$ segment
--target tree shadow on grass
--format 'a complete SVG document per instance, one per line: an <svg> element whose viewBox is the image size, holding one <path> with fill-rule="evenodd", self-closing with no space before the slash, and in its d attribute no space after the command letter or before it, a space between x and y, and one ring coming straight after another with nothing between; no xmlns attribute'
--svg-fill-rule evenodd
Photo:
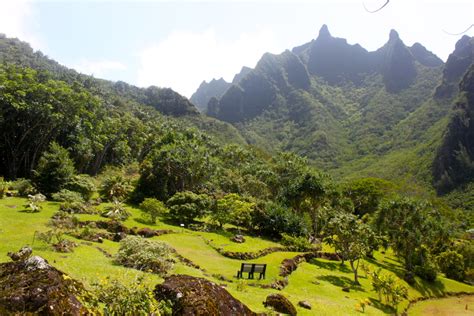
<svg viewBox="0 0 474 316"><path fill-rule="evenodd" d="M373 298L369 298L370 301L372 306L377 309L382 311L387 314L395 314L396 312L394 308L388 305L382 303L378 300Z"/></svg>
<svg viewBox="0 0 474 316"><path fill-rule="evenodd" d="M347 277L343 276L327 275L323 275L325 276L319 276L315 278L322 281L324 281L329 282L335 286L343 288L346 287L351 289L352 290L356 291L365 292L361 285L356 285L353 280Z"/></svg>
<svg viewBox="0 0 474 316"><path fill-rule="evenodd" d="M329 262L316 259L313 259L308 262L320 268L321 268L329 270L334 270L346 273L351 273L352 271L347 265L343 265L342 266L340 262Z"/></svg>
<svg viewBox="0 0 474 316"><path fill-rule="evenodd" d="M421 279L418 276L415 280L415 283L410 285L413 289L417 290L422 296L442 296L444 293L445 285L438 279L433 282L429 282ZM384 262L380 262L372 259L365 259L374 265L384 269L392 272L399 278L403 280L405 276L405 269L398 264L400 263L390 258L385 258Z"/></svg>
<svg viewBox="0 0 474 316"><path fill-rule="evenodd" d="M430 282L422 280L418 278L416 278L415 283L411 285L412 287L422 294L422 296L437 296L435 297L443 296L445 293L445 287L443 283L438 279L437 278L434 282Z"/></svg>
<svg viewBox="0 0 474 316"><path fill-rule="evenodd" d="M389 271L395 274L398 278L403 279L405 274L405 270L400 266L398 262L394 263L390 262L386 259L382 262L377 261L373 259L367 258L365 260L378 267Z"/></svg>

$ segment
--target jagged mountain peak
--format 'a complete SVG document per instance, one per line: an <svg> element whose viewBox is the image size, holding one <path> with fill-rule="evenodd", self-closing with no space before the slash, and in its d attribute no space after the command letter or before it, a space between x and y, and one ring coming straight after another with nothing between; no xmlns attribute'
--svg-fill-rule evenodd
<svg viewBox="0 0 474 316"><path fill-rule="evenodd" d="M430 67L437 67L443 65L444 63L440 58L430 51L425 48L424 46L417 42L412 45L409 49L415 59L420 63L425 66Z"/></svg>
<svg viewBox="0 0 474 316"><path fill-rule="evenodd" d="M464 47L468 45L471 39L471 37L465 35L460 38L455 45L455 51L461 50Z"/></svg>
<svg viewBox="0 0 474 316"><path fill-rule="evenodd" d="M389 41L400 40L400 39L399 35L397 31L393 29L391 29L389 36Z"/></svg>
<svg viewBox="0 0 474 316"><path fill-rule="evenodd" d="M319 34L319 38L324 38L331 37L331 35L329 31L328 26L325 24L324 23L320 29Z"/></svg>
<svg viewBox="0 0 474 316"><path fill-rule="evenodd" d="M232 81L233 84L239 84L237 83L241 80L249 73L253 70L252 68L245 66L244 65L241 69L241 71L235 75Z"/></svg>
<svg viewBox="0 0 474 316"><path fill-rule="evenodd" d="M436 90L435 96L438 98L448 98L456 94L458 88L458 84L461 78L466 72L470 65L474 63L474 37L470 37L465 35L456 43L454 52L449 55L443 73L443 82Z"/></svg>

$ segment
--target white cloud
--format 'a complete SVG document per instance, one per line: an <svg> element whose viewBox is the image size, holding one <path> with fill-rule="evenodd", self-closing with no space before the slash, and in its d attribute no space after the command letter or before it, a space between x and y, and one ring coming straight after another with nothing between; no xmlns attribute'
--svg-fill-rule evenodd
<svg viewBox="0 0 474 316"><path fill-rule="evenodd" d="M0 33L3 33L9 37L16 37L23 41L30 43L33 48L38 49L44 48L44 44L35 33L32 29L34 29L34 11L31 2L24 0L0 0Z"/></svg>
<svg viewBox="0 0 474 316"><path fill-rule="evenodd" d="M113 71L119 71L127 69L125 65L121 63L116 61L106 60L93 61L85 59L81 59L78 63L72 65L72 68L82 73L89 75L93 75L96 77L102 78L107 77L107 74Z"/></svg>
<svg viewBox="0 0 474 316"><path fill-rule="evenodd" d="M252 33L243 33L233 40L219 40L213 28L202 32L192 32L186 31L174 32L157 44L151 45L140 53L140 65L137 82L142 86L156 85L162 87L170 87L189 98L202 81L222 77L228 81L232 80L233 76L240 71L241 67L245 65L253 67L262 55L268 51L274 52L278 48L276 44L276 38L273 32L267 29L261 29Z"/></svg>

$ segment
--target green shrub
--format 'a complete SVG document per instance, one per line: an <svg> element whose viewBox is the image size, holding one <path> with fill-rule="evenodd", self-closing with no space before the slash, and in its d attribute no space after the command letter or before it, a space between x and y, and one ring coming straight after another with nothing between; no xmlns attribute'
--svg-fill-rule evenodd
<svg viewBox="0 0 474 316"><path fill-rule="evenodd" d="M156 218L159 216L164 214L167 210L163 202L153 198L146 198L139 206L142 211L152 224L156 224Z"/></svg>
<svg viewBox="0 0 474 316"><path fill-rule="evenodd" d="M281 238L281 234L286 233L293 236L308 236L308 224L303 217L297 215L289 209L276 203L270 202L264 205L264 207L257 208L252 214L252 221L253 225L259 233L265 236L273 238Z"/></svg>
<svg viewBox="0 0 474 316"><path fill-rule="evenodd" d="M27 197L29 195L33 195L37 192L31 181L27 179L21 178L20 178L15 181L12 182L10 186L12 190L16 190L18 195L19 196L23 197Z"/></svg>
<svg viewBox="0 0 474 316"><path fill-rule="evenodd" d="M436 280L438 268L434 262L430 260L428 260L422 265L416 265L414 269L415 274L424 280L425 280L429 282L433 282Z"/></svg>
<svg viewBox="0 0 474 316"><path fill-rule="evenodd" d="M83 202L65 202L60 205L59 210L71 214L91 214L95 213L95 211L92 206Z"/></svg>
<svg viewBox="0 0 474 316"><path fill-rule="evenodd" d="M53 141L47 151L43 153L33 173L34 177L34 182L39 191L49 196L53 193L65 188L66 186L71 180L75 172L74 164L69 155L69 152L58 144Z"/></svg>
<svg viewBox="0 0 474 316"><path fill-rule="evenodd" d="M210 200L208 196L203 194L196 194L192 192L188 191L179 192L174 195L168 200L166 204L169 209L169 215L171 219L177 222L182 223L191 223L196 219L202 217L206 214L210 204Z"/></svg>
<svg viewBox="0 0 474 316"><path fill-rule="evenodd" d="M408 289L403 285L398 282L393 275L381 275L381 269L379 268L378 270L373 272L369 274L371 278L373 290L378 294L379 300L382 304L383 301L391 306L396 310L397 310L398 305L403 299L408 297Z"/></svg>
<svg viewBox="0 0 474 316"><path fill-rule="evenodd" d="M166 243L150 240L135 236L128 236L120 242L120 247L115 259L116 262L126 267L129 267L144 271L150 271L162 275L166 274L172 267L172 262L171 257L172 249Z"/></svg>
<svg viewBox="0 0 474 316"><path fill-rule="evenodd" d="M437 256L437 261L438 265L441 271L446 274L446 277L456 280L461 281L464 279L464 260L463 256L455 251L446 251Z"/></svg>
<svg viewBox="0 0 474 316"><path fill-rule="evenodd" d="M134 281L127 285L123 284L118 280L108 277L98 282L92 283L92 290L103 309L103 315L171 315L171 308L166 304L156 301L153 295L153 289L146 285L144 281L144 276L139 276ZM96 304L97 308L100 305Z"/></svg>
<svg viewBox="0 0 474 316"><path fill-rule="evenodd" d="M126 209L124 204L118 200L115 199L112 203L112 205L105 207L105 211L102 215L102 216L121 221L125 220L131 215Z"/></svg>
<svg viewBox="0 0 474 316"><path fill-rule="evenodd" d="M67 189L63 189L60 191L52 194L52 198L54 201L63 202L84 202L84 200L81 194L77 192L68 190Z"/></svg>
<svg viewBox="0 0 474 316"><path fill-rule="evenodd" d="M299 237L295 236L291 236L285 233L282 234L281 244L288 247L291 251L303 252L315 250L316 248L310 243L306 237L301 236Z"/></svg>
<svg viewBox="0 0 474 316"><path fill-rule="evenodd" d="M82 175L84 174L80 175L77 175L73 177L67 185L67 188L72 191L77 192L83 197L83 199L87 201L91 199L96 190L96 186L94 182L93 178L88 175Z"/></svg>
<svg viewBox="0 0 474 316"><path fill-rule="evenodd" d="M112 201L115 199L120 200L125 200L133 190L133 186L131 185L129 180L121 175L113 174L105 177L102 182L101 187L99 191L100 195L107 200Z"/></svg>
<svg viewBox="0 0 474 316"><path fill-rule="evenodd" d="M35 213L36 212L40 212L42 208L41 203L42 201L43 203L46 199L46 198L43 194L39 193L37 194L28 196L28 203L24 206L26 207L28 211Z"/></svg>
<svg viewBox="0 0 474 316"><path fill-rule="evenodd" d="M2 199L5 195L8 190L9 184L9 182L5 181L3 177L0 177L0 199Z"/></svg>
<svg viewBox="0 0 474 316"><path fill-rule="evenodd" d="M53 215L50 221L50 226L63 230L70 230L74 229L78 226L80 221L77 217L70 213L63 211L60 210L54 214Z"/></svg>

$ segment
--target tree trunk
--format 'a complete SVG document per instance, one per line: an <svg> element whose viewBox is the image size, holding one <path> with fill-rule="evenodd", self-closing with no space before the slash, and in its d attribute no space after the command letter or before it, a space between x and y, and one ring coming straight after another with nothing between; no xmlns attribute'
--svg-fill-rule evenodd
<svg viewBox="0 0 474 316"><path fill-rule="evenodd" d="M358 270L359 260L357 260L357 264L355 264L355 261L351 260L349 261L350 265L354 274L354 282L357 286L358 285L360 284L358 280Z"/></svg>

